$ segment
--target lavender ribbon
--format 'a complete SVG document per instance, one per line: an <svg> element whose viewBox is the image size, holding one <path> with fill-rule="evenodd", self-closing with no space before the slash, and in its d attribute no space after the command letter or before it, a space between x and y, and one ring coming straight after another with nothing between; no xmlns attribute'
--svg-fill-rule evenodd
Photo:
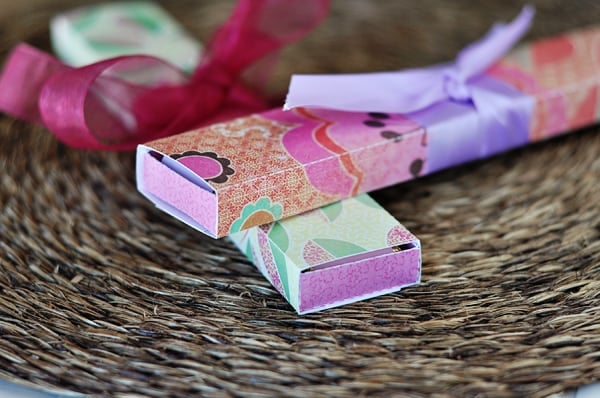
<svg viewBox="0 0 600 398"><path fill-rule="evenodd" d="M329 75L293 75L284 109L299 107L313 107L355 112L384 112L405 114L424 125L430 135L430 152L428 158L428 173L467 161L503 151L527 142L530 117L533 111L533 99L505 83L485 75L486 70L501 59L527 31L533 19L534 11L532 7L526 6L510 24L497 24L481 39L468 46L460 52L454 62L424 68L393 72Z"/></svg>
<svg viewBox="0 0 600 398"><path fill-rule="evenodd" d="M526 6L515 20L509 24L496 24L485 37L463 49L459 54L455 62L426 68L392 72L330 75L296 75L292 77L284 109L291 109L297 107L319 107L353 112L374 111L396 113L409 113L423 109L435 103L448 99L461 102L472 101L479 110L481 107L488 108L487 101L481 98L485 90L478 86L473 80L501 58L526 32L530 25L534 14L533 8Z"/></svg>

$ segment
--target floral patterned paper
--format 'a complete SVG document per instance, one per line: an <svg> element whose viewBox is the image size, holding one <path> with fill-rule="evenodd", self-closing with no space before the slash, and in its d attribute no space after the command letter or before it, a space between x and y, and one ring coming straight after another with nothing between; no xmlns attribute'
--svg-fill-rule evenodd
<svg viewBox="0 0 600 398"><path fill-rule="evenodd" d="M390 292L418 282L420 275L420 247L418 239L367 195L363 194L303 214L232 234L230 237L251 260L278 291L300 312L308 312L358 300L366 296L373 297L379 292ZM312 271L334 269L336 272L322 273ZM321 290L323 284L327 285L327 292ZM263 207L269 207L269 203L264 200Z"/></svg>
<svg viewBox="0 0 600 398"><path fill-rule="evenodd" d="M364 192L380 188L400 180L408 180L420 174L425 160L426 150L424 132L416 123L400 115L349 113L300 109L295 111L285 112L277 110L242 118L160 140L148 144L151 148L178 160L209 183L219 197L219 224L215 236L222 236L293 215ZM210 154L211 162L219 161L226 175L215 177L219 168L211 164L206 167L200 167L209 161L206 154Z"/></svg>

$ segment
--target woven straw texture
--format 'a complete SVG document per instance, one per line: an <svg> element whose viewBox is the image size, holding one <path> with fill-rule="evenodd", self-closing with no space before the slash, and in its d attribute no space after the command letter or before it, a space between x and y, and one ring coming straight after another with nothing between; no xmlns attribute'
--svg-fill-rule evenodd
<svg viewBox="0 0 600 398"><path fill-rule="evenodd" d="M46 390L63 389L106 396L318 396L501 397L518 396L541 397L600 379L600 135L596 127L375 193L376 198L423 241L423 284L404 291L304 317L297 316L284 300L227 240L213 241L155 209L135 190L133 153L95 153L72 150L57 142L46 130L0 115L0 378L23 384L32 383ZM382 70L423 65L450 59L460 47L482 35L494 20L513 18L521 1L382 1L338 0L328 21L306 40L284 51L271 91L282 94L290 73ZM54 13L85 3L81 1L25 0L3 3L0 15L0 57L21 40L49 50L48 21ZM600 22L600 3L593 1L539 1L535 25L528 38L536 38ZM163 1L163 6L203 41L227 15L232 2Z"/></svg>

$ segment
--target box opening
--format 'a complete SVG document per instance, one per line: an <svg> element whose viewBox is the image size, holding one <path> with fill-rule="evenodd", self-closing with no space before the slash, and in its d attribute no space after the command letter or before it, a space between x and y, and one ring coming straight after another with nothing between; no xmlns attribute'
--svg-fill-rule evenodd
<svg viewBox="0 0 600 398"><path fill-rule="evenodd" d="M337 265L353 262L360 261L364 259L376 257L382 255L388 254L394 252L398 252L405 251L410 249L414 249L416 245L413 241L408 243L384 248L377 250L337 259L332 261L319 264L313 267L308 268L301 271L303 273L312 272L332 267L339 266Z"/></svg>

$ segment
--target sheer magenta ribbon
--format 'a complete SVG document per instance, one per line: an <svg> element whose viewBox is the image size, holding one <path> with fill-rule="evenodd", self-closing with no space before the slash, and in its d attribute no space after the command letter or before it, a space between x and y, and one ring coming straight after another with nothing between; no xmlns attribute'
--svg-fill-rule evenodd
<svg viewBox="0 0 600 398"><path fill-rule="evenodd" d="M0 77L0 109L22 119L43 124L65 143L76 148L100 150L131 150L138 144L186 130L269 108L269 104L242 81L242 74L257 74L261 64L256 62L297 40L316 26L326 16L329 0L288 1L284 0L239 0L228 21L213 36L203 61L191 77L170 64L155 57L137 55L118 57L78 68L66 66L48 54L24 44L18 45L11 53Z"/></svg>
<svg viewBox="0 0 600 398"><path fill-rule="evenodd" d="M467 47L460 52L454 63L444 64L426 68L392 72L331 75L293 75L284 108L289 109L297 107L318 107L346 111L365 112L374 111L405 114L425 109L437 103L450 100L454 102L471 104L481 113L492 116L496 111L498 102L503 100L499 95L479 83L478 77L501 58L527 31L533 18L534 12L533 8L526 6L514 21L508 24L497 24L483 38Z"/></svg>

